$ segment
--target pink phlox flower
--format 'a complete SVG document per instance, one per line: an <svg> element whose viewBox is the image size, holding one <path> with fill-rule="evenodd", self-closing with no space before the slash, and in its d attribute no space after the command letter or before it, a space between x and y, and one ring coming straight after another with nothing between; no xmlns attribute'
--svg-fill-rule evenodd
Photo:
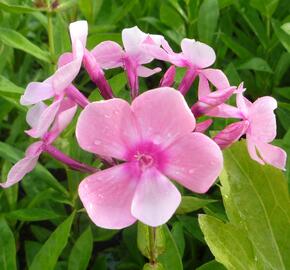
<svg viewBox="0 0 290 270"><path fill-rule="evenodd" d="M84 179L79 186L79 196L90 217L95 224L103 228L117 229L126 227L134 223L137 219L151 226L158 226L168 221L175 211L181 200L181 195L175 186L169 179L173 179L190 190L199 193L204 193L211 187L222 169L223 159L220 149L209 137L201 133L193 132L196 126L195 119L182 95L172 88L165 87L147 91L134 99L131 106L124 100L116 98L108 100L91 103L81 113L77 123L76 136L80 147L95 154L111 157L121 161L118 165L91 175Z"/></svg>
<svg viewBox="0 0 290 270"><path fill-rule="evenodd" d="M4 183L0 183L0 187L7 188L16 183L20 181L25 175L33 170L37 164L40 155L44 151L46 146L52 144L63 130L68 126L76 112L77 107L76 104L69 99L63 99L59 105L58 110L55 116L55 119L49 131L48 130L49 126L45 122L48 118L44 119L42 112L48 108L44 103L40 102L27 115L27 121L33 128L38 127L42 124L41 130L44 132L41 137L41 140L34 143L29 146L26 151L25 157L17 162L10 170L7 176L7 181Z"/></svg>
<svg viewBox="0 0 290 270"><path fill-rule="evenodd" d="M78 22L71 23L69 28L72 45L72 53L65 53L60 56L58 63L58 68L55 73L43 82L33 82L29 83L25 91L24 96L23 94L19 102L23 105L32 105L37 103L41 101L49 99L53 97L63 96L66 88L70 86L72 82L78 74L81 67L87 35L88 30L87 21L76 21Z"/></svg>
<svg viewBox="0 0 290 270"><path fill-rule="evenodd" d="M230 146L234 142L238 140L244 133L246 136L248 150L251 158L262 164L269 164L280 169L285 169L286 160L287 156L285 151L279 147L269 144L276 138L276 119L274 111L277 107L277 102L273 97L267 96L259 98L253 103L243 96L244 90L242 86L237 92L237 96L236 100L238 109L240 112L241 121L229 125L225 129L215 136L214 140L223 148ZM237 113L233 113L233 117L235 117Z"/></svg>
<svg viewBox="0 0 290 270"><path fill-rule="evenodd" d="M99 44L91 51L97 63L104 69L108 69L120 67L123 67L126 71L128 79L129 85L133 92L133 96L137 95L139 87L138 82L138 77L148 77L162 70L160 68L150 69L142 65L149 63L154 59L151 55L142 45L149 44L154 47L160 47L163 37L159 35L155 35L147 34L143 32L136 26L131 28L125 28L122 32L122 38L124 49L116 42L109 41L105 41Z"/></svg>

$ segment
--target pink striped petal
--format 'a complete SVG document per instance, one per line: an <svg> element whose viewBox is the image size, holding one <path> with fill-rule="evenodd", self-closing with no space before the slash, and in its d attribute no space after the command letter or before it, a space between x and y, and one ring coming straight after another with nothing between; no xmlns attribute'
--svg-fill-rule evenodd
<svg viewBox="0 0 290 270"><path fill-rule="evenodd" d="M287 155L285 151L281 148L267 143L262 143L258 142L256 145L260 155L265 162L266 163L271 165L279 169L285 170Z"/></svg>
<svg viewBox="0 0 290 270"><path fill-rule="evenodd" d="M135 27L123 29L122 34L122 39L124 47L126 52L131 52L131 53L135 52L139 50L139 47L144 40L145 40L147 36L148 35L143 32L136 26Z"/></svg>
<svg viewBox="0 0 290 270"><path fill-rule="evenodd" d="M171 65L167 70L164 75L160 82L160 87L170 87L174 84L176 72L176 69L174 65Z"/></svg>
<svg viewBox="0 0 290 270"><path fill-rule="evenodd" d="M126 164L122 164L96 173L85 178L80 184L78 189L80 198L90 218L97 226L109 229L121 229L129 226L137 220L131 215L131 204L135 192L137 181L136 176L131 173L130 165Z"/></svg>
<svg viewBox="0 0 290 270"><path fill-rule="evenodd" d="M229 125L215 136L213 139L220 147L222 149L229 147L230 145L239 140L241 136L243 136L246 132L249 126L249 121L245 120L245 121L236 122Z"/></svg>
<svg viewBox="0 0 290 270"><path fill-rule="evenodd" d="M217 106L227 101L232 95L235 90L235 87L230 87L225 89L219 90L212 92L206 96L201 97L200 100L200 101L205 103L211 106Z"/></svg>
<svg viewBox="0 0 290 270"><path fill-rule="evenodd" d="M43 136L46 133L53 122L58 111L60 104L61 100L58 100L54 102L43 111L38 117L38 120L34 122L37 123L35 127L34 125L31 130L25 131L28 135L34 138L39 138ZM29 110L35 110L33 107ZM31 112L28 112L28 114L31 114Z"/></svg>
<svg viewBox="0 0 290 270"><path fill-rule="evenodd" d="M128 103L121 99L114 98L110 100L95 102L87 105L80 115L76 127L76 136L79 144L84 150L105 156L112 157L123 160L125 160L128 149L134 144L139 141L139 136L136 129L134 116Z"/></svg>
<svg viewBox="0 0 290 270"><path fill-rule="evenodd" d="M202 98L202 97L206 96L211 93L211 91L208 80L206 78L202 73L199 73L199 77L198 92L198 99Z"/></svg>
<svg viewBox="0 0 290 270"><path fill-rule="evenodd" d="M221 150L215 142L205 135L200 133L192 133L180 137L169 146L165 151L168 157L168 164L164 171L165 175L177 181L184 186L194 192L199 193L205 193L212 186L222 170L223 164L223 158Z"/></svg>
<svg viewBox="0 0 290 270"><path fill-rule="evenodd" d="M226 76L221 70L217 69L205 69L199 72L204 76L218 89L222 89L229 88L230 86L229 82Z"/></svg>
<svg viewBox="0 0 290 270"><path fill-rule="evenodd" d="M5 188L7 188L17 183L22 180L25 175L33 170L37 164L38 158L42 151L41 148L43 144L42 142L36 142L29 146L29 147L26 152L26 156L22 159L17 162L10 170L7 176L7 178L6 182L2 183L0 183L0 187Z"/></svg>
<svg viewBox="0 0 290 270"><path fill-rule="evenodd" d="M64 53L59 57L58 62L58 68L59 68L73 61L74 58L72 53L66 52L68 53Z"/></svg>
<svg viewBox="0 0 290 270"><path fill-rule="evenodd" d="M77 21L70 24L69 27L70 35L73 48L73 52L74 51L78 50L77 45L76 46L78 39L81 43L83 48L84 46L85 48L88 32L88 25L87 21L83 21Z"/></svg>
<svg viewBox="0 0 290 270"><path fill-rule="evenodd" d="M123 57L124 53L122 48L118 43L110 41L104 41L97 45L91 52L94 57L96 61L101 67L101 68L106 69L120 67L123 65Z"/></svg>
<svg viewBox="0 0 290 270"><path fill-rule="evenodd" d="M163 87L148 91L137 97L133 102L131 107L136 117L137 122L142 134L143 139L152 140L159 145L162 141L162 146L164 147L172 142L176 137L193 131L195 127L195 119L190 110L183 96L177 91L172 88Z"/></svg>
<svg viewBox="0 0 290 270"><path fill-rule="evenodd" d="M43 112L47 109L48 106L44 103L43 102L39 102L29 109L28 113L27 111L26 120L27 122L32 128L37 126L39 123L40 116L41 116Z"/></svg>
<svg viewBox="0 0 290 270"><path fill-rule="evenodd" d="M256 144L253 138L251 138L247 133L247 147L250 157L254 160L263 165L265 164L263 160L259 157L257 153Z"/></svg>
<svg viewBox="0 0 290 270"><path fill-rule="evenodd" d="M175 186L167 178L154 168L144 171L140 180L137 187L132 203L132 215L143 223L154 227L159 226L166 223L172 216L176 210L181 201L181 196L179 192Z"/></svg>
<svg viewBox="0 0 290 270"><path fill-rule="evenodd" d="M209 127L213 122L211 119L207 119L207 120L197 123L196 124L195 132L197 132L204 133Z"/></svg>
<svg viewBox="0 0 290 270"><path fill-rule="evenodd" d="M276 120L275 116L274 111L277 107L277 101L271 97L267 96L263 97L257 99L253 104L249 112L248 118L250 123L249 135L257 141L263 142L267 143L273 141L276 136Z"/></svg>
<svg viewBox="0 0 290 270"><path fill-rule="evenodd" d="M194 66L200 68L205 68L211 65L215 62L216 56L214 50L209 46L203 43L196 41L192 39L183 39L181 42L181 47L185 58Z"/></svg>
<svg viewBox="0 0 290 270"><path fill-rule="evenodd" d="M229 118L237 118L242 119L243 117L243 115L241 111L237 108L233 106L226 104L223 104L219 105L206 112L206 115L214 117Z"/></svg>
<svg viewBox="0 0 290 270"><path fill-rule="evenodd" d="M48 99L54 96L55 93L51 83L51 79L50 78L43 82L33 82L29 83L24 93L21 97L20 102L21 105L32 105L44 100Z"/></svg>

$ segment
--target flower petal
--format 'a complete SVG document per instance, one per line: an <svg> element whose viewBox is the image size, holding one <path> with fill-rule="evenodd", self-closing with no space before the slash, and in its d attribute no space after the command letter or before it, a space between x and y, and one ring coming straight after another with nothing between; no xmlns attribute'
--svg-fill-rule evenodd
<svg viewBox="0 0 290 270"><path fill-rule="evenodd" d="M104 41L97 45L91 52L97 62L101 67L101 68L106 69L119 67L123 65L123 59L122 61L123 55L124 53L122 48L118 43L110 41Z"/></svg>
<svg viewBox="0 0 290 270"><path fill-rule="evenodd" d="M267 143L273 141L276 136L276 120L275 116L274 111L277 107L277 102L273 97L265 96L267 97L262 97L256 100L250 108L248 118L250 122L250 128L248 134L256 141L261 142L265 142Z"/></svg>
<svg viewBox="0 0 290 270"><path fill-rule="evenodd" d="M128 103L121 99L114 98L110 100L95 102L87 105L80 115L77 124L76 131L76 135L79 145L85 150L97 154L124 160L128 150L132 144L140 140L136 129L134 116Z"/></svg>
<svg viewBox="0 0 290 270"><path fill-rule="evenodd" d="M170 144L176 137L184 134L193 131L195 127L195 119L190 110L184 98L180 92L168 87L163 87L148 91L137 97L133 102L131 106L142 133L143 139L153 140L156 144L160 144L161 140L163 146Z"/></svg>
<svg viewBox="0 0 290 270"><path fill-rule="evenodd" d="M208 80L206 78L201 72L199 75L198 92L198 99L202 98L202 97L206 96L211 93L211 91Z"/></svg>
<svg viewBox="0 0 290 270"><path fill-rule="evenodd" d="M197 193L205 193L211 187L222 170L223 164L223 158L221 150L215 142L205 135L200 133L193 133L180 137L168 147L165 151L168 157L168 163L164 170L165 175L169 176L187 188Z"/></svg>
<svg viewBox="0 0 290 270"><path fill-rule="evenodd" d="M217 106L206 112L207 117L208 116L226 118L243 118L242 112L237 108L233 106L226 104L222 104Z"/></svg>
<svg viewBox="0 0 290 270"><path fill-rule="evenodd" d="M267 143L257 143L257 145L256 145L260 155L265 162L266 163L271 165L279 169L285 170L287 155L285 151L281 148Z"/></svg>
<svg viewBox="0 0 290 270"><path fill-rule="evenodd" d="M197 132L204 133L209 127L213 122L212 119L208 119L201 122L197 123L196 124L195 132Z"/></svg>
<svg viewBox="0 0 290 270"><path fill-rule="evenodd" d="M123 29L122 34L122 39L124 47L126 52L135 52L139 50L140 49L139 47L142 42L146 39L147 36L148 35L143 32L136 26L135 27Z"/></svg>
<svg viewBox="0 0 290 270"><path fill-rule="evenodd" d="M48 106L44 103L43 102L39 102L36 104L28 110L26 117L26 120L27 122L32 128L37 126L40 118L40 115L46 110Z"/></svg>
<svg viewBox="0 0 290 270"><path fill-rule="evenodd" d="M181 43L181 45L182 51L186 59L194 66L200 68L205 68L211 65L215 62L216 56L214 50L209 46L203 43L196 41L192 39L183 39Z"/></svg>
<svg viewBox="0 0 290 270"><path fill-rule="evenodd" d="M153 69L148 68L144 66L138 66L137 69L137 75L141 77L148 77L155 74L156 73L160 72L161 70L162 69L158 67Z"/></svg>
<svg viewBox="0 0 290 270"><path fill-rule="evenodd" d="M150 226L156 227L161 225L165 223L171 218L181 201L181 196L179 192L175 186L163 175L156 169L152 168L144 171L141 178L136 190L132 203L132 215L139 220L144 223Z"/></svg>
<svg viewBox="0 0 290 270"><path fill-rule="evenodd" d="M43 143L41 142L36 142L29 146L29 147L26 152L26 156L22 159L17 162L10 170L7 176L7 181L3 183L0 183L0 187L5 188L7 188L17 183L22 180L25 175L33 170L37 163L39 156L41 153L41 147Z"/></svg>
<svg viewBox="0 0 290 270"><path fill-rule="evenodd" d="M131 204L135 192L137 180L135 174L130 173L132 169L129 164L122 164L96 173L85 178L80 184L78 189L80 198L90 218L97 226L109 229L121 229L129 226L137 220L131 215Z"/></svg>
<svg viewBox="0 0 290 270"><path fill-rule="evenodd" d="M251 138L247 133L247 147L250 157L254 160L263 165L265 164L263 160L258 156L255 142L254 142L253 138Z"/></svg>
<svg viewBox="0 0 290 270"><path fill-rule="evenodd" d="M25 132L30 136L34 138L39 138L43 136L48 130L50 126L53 122L58 111L60 104L61 100L59 99L46 108L40 115L35 115L35 118L39 117L38 118L38 120L34 119L35 123L37 123L37 125L32 127L33 128L29 130ZM33 106L30 110L35 110ZM31 112L30 111L27 113L31 115Z"/></svg>
<svg viewBox="0 0 290 270"><path fill-rule="evenodd" d="M229 82L226 76L221 70L217 69L205 69L201 71L201 75L202 74L219 90L223 90L221 89L229 88L230 86Z"/></svg>
<svg viewBox="0 0 290 270"><path fill-rule="evenodd" d="M69 27L70 35L73 48L73 51L77 49L75 47L78 39L81 43L83 48L84 46L85 48L88 32L88 25L87 21L83 20L81 21L77 21L70 24Z"/></svg>

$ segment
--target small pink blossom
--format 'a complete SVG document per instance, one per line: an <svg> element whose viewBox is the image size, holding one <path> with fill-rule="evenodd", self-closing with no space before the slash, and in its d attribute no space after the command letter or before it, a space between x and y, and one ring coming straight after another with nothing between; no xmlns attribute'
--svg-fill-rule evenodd
<svg viewBox="0 0 290 270"><path fill-rule="evenodd" d="M230 125L214 137L214 140L223 148L230 146L234 142L238 140L242 135L246 134L247 144L248 150L251 158L262 164L269 164L280 169L285 169L286 159L286 152L279 147L269 144L276 138L276 120L274 111L277 107L277 103L274 98L267 96L259 98L253 103L243 96L243 91L237 91L237 108L230 108L233 106L228 105L227 110L227 114L230 110L234 113L232 117L239 117L243 120L241 121ZM239 109L237 114L235 109Z"/></svg>
<svg viewBox="0 0 290 270"><path fill-rule="evenodd" d="M137 219L151 226L158 226L168 221L180 203L181 197L180 193L168 177L175 180L187 188L198 193L204 193L211 187L221 171L223 162L222 154L218 146L208 137L200 133L193 132L196 126L195 119L181 94L174 89L166 87L148 91L137 97L130 106L125 100L115 98L110 100L91 103L82 112L77 123L76 134L79 145L85 150L100 155L112 157L123 162L120 164L92 175L84 179L79 186L79 195L90 217L96 225L106 228L115 229L126 227L134 223Z"/></svg>

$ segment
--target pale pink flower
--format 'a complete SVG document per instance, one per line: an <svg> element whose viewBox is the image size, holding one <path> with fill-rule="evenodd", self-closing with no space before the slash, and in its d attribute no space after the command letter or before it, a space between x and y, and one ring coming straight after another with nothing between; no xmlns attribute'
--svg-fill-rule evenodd
<svg viewBox="0 0 290 270"><path fill-rule="evenodd" d="M27 115L27 122L39 132L40 129L43 134L40 141L34 143L29 146L26 151L25 157L17 162L10 170L7 177L7 181L4 183L0 183L0 187L7 188L15 184L21 180L28 173L32 171L37 164L39 157L43 151L45 151L47 146L51 144L68 125L71 121L75 113L77 108L76 104L69 99L63 99L58 105L58 109L56 115L50 116L56 119L48 132L50 126L43 122L43 111L47 110L47 106L41 102L36 105Z"/></svg>
<svg viewBox="0 0 290 270"><path fill-rule="evenodd" d="M118 43L110 41L105 41L99 44L93 49L91 53L95 58L96 62L100 67L104 69L108 69L120 67L124 67L126 71L130 88L132 92L132 96L135 97L138 95L139 87L138 81L138 77L147 77L161 71L161 68L150 69L142 65L152 62L153 58L143 47L144 44L148 44L159 47L161 45L161 41L163 37L159 35L155 35L147 34L143 32L136 26L131 28L127 28L122 31L122 38L124 50L122 48Z"/></svg>
<svg viewBox="0 0 290 270"><path fill-rule="evenodd" d="M100 155L111 157L121 161L118 165L94 174L84 179L79 186L79 196L90 217L95 224L103 228L117 229L126 227L134 223L137 219L151 226L158 226L168 221L175 211L181 200L181 195L175 186L168 178L172 179L194 192L203 193L209 189L218 176L222 168L223 160L222 154L218 146L208 137L200 133L193 132L196 126L195 119L180 92L170 88L166 87L148 91L137 97L130 106L126 101L117 98L91 103L81 113L77 123L76 134L79 145L85 150Z"/></svg>
<svg viewBox="0 0 290 270"><path fill-rule="evenodd" d="M243 96L242 91L237 92L237 105L239 112L239 114L235 111L235 108L230 109L230 104L226 108L226 114L229 114L230 110L234 113L232 117L236 117L239 115L242 121L232 124L228 126L218 134L215 136L214 140L223 148L230 146L234 142L238 140L242 135L246 134L247 146L251 158L262 164L269 164L280 169L285 169L286 159L287 156L285 151L279 147L269 144L276 138L276 120L274 111L277 107L277 101L272 97L267 96L259 98L253 103Z"/></svg>

